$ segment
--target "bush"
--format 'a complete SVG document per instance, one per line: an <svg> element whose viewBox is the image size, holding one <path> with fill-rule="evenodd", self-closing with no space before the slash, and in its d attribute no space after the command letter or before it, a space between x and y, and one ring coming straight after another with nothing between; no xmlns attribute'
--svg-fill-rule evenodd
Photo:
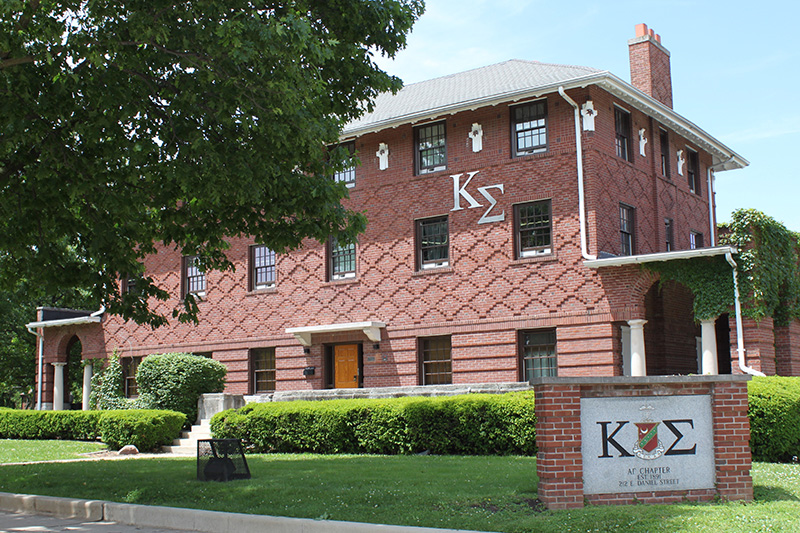
<svg viewBox="0 0 800 533"><path fill-rule="evenodd" d="M134 408L134 401L125 397L124 392L124 384L123 371L116 350L108 359L102 371L95 373L92 377L92 387L89 402L90 409L97 410L106 410L127 409Z"/></svg>
<svg viewBox="0 0 800 533"><path fill-rule="evenodd" d="M98 427L101 440L112 449L118 449L126 445L131 444L141 451L150 451L171 443L179 434L186 420L185 414L173 411L145 410L113 410L101 412Z"/></svg>
<svg viewBox="0 0 800 533"><path fill-rule="evenodd" d="M0 438L31 439L91 440L95 440L98 436L98 421L101 413L97 411L25 411L8 409L10 410L0 410Z"/></svg>
<svg viewBox="0 0 800 533"><path fill-rule="evenodd" d="M189 423L197 419L197 403L201 394L208 393L223 392L225 383L226 367L221 363L204 357L182 353L153 354L143 359L138 368L136 379L140 396L138 403L145 408L174 410L185 414Z"/></svg>
<svg viewBox="0 0 800 533"><path fill-rule="evenodd" d="M788 461L794 456L800 455L800 378L772 376L768 377L756 377L748 383L749 406L748 413L750 421L751 435L750 445L754 460L763 461Z"/></svg>
<svg viewBox="0 0 800 533"><path fill-rule="evenodd" d="M430 398L417 397L371 400L337 400L314 402L303 401L250 404L238 410L230 410L213 416L211 424L215 437L243 439L252 452L368 453L393 454L420 453L480 455L536 454L533 392L500 394L478 394Z"/></svg>
<svg viewBox="0 0 800 533"><path fill-rule="evenodd" d="M0 438L28 439L33 440L55 439L66 440L95 440L99 438L112 449L118 449L127 444L133 444L141 451L149 451L161 445L170 444L178 435L185 421L185 415L172 411L133 410L91 411L36 411L0 410Z"/></svg>

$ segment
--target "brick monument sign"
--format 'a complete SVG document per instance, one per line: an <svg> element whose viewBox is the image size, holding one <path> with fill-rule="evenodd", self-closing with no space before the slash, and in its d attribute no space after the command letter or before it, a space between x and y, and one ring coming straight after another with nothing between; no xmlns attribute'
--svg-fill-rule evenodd
<svg viewBox="0 0 800 533"><path fill-rule="evenodd" d="M748 375L680 377L539 378L534 380L537 421L539 499L551 509L583 507L584 502L597 504L668 503L685 500L706 501L719 497L730 500L752 500L752 490L747 388Z"/></svg>

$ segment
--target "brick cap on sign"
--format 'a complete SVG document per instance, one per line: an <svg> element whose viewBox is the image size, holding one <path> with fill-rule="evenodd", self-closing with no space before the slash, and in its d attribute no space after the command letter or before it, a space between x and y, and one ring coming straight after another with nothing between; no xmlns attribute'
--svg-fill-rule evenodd
<svg viewBox="0 0 800 533"><path fill-rule="evenodd" d="M543 377L530 380L531 386L544 385L630 385L680 384L707 383L746 382L752 379L752 375L698 375L676 376L651 376L633 377L625 376L603 377Z"/></svg>

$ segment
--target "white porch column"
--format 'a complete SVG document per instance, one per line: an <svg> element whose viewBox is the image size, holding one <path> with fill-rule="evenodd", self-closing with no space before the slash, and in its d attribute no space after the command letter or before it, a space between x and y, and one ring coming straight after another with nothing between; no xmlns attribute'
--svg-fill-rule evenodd
<svg viewBox="0 0 800 533"><path fill-rule="evenodd" d="M52 364L55 370L54 376L53 399L53 410L59 411L64 409L64 366L67 364L63 362L56 362Z"/></svg>
<svg viewBox="0 0 800 533"><path fill-rule="evenodd" d="M91 383L93 372L93 366L90 364L86 364L84 368L82 398L82 410L86 411L89 410L89 402L91 391Z"/></svg>
<svg viewBox="0 0 800 533"><path fill-rule="evenodd" d="M645 347L643 326L647 323L647 320L641 319L628 320L630 328L631 372L631 376L646 376L646 366Z"/></svg>
<svg viewBox="0 0 800 533"><path fill-rule="evenodd" d="M716 319L701 320L701 338L702 352L701 371L703 375L718 375L718 369L717 349L715 323Z"/></svg>

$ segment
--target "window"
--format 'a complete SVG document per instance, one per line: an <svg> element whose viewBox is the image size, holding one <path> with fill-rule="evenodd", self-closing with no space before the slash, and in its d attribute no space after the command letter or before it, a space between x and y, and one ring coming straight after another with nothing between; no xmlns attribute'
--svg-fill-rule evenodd
<svg viewBox="0 0 800 533"><path fill-rule="evenodd" d="M276 283L276 253L263 245L254 245L250 247L250 290L259 290L274 287Z"/></svg>
<svg viewBox="0 0 800 533"><path fill-rule="evenodd" d="M417 269L421 270L433 268L444 267L449 265L449 233L448 216L439 217L420 220L417 221Z"/></svg>
<svg viewBox="0 0 800 533"><path fill-rule="evenodd" d="M668 218L664 219L665 229L666 251L672 251L674 248L674 239L673 220Z"/></svg>
<svg viewBox="0 0 800 533"><path fill-rule="evenodd" d="M632 155L630 143L631 135L631 122L630 113L615 107L615 137L616 155L628 161L632 161Z"/></svg>
<svg viewBox="0 0 800 533"><path fill-rule="evenodd" d="M349 188L355 187L356 171L355 161L351 161L353 162L347 167L339 171L335 172L334 177L335 181L344 183ZM348 152L352 157L355 152L355 142L350 142L348 143L343 143L340 147Z"/></svg>
<svg viewBox="0 0 800 533"><path fill-rule="evenodd" d="M124 293L129 293L136 294L136 278L127 276L123 278L121 282L121 293L126 294Z"/></svg>
<svg viewBox="0 0 800 533"><path fill-rule="evenodd" d="M136 357L125 357L120 359L120 363L122 367L124 392L126 398L131 398L138 397L138 387L136 381L136 375L138 367L142 360L141 356Z"/></svg>
<svg viewBox="0 0 800 533"><path fill-rule="evenodd" d="M451 384L452 380L451 351L451 340L449 336L442 337L420 338L420 352L422 385Z"/></svg>
<svg viewBox="0 0 800 533"><path fill-rule="evenodd" d="M670 174L669 157L669 142L668 131L661 129L660 132L661 160L661 170L662 174L669 179L671 178Z"/></svg>
<svg viewBox="0 0 800 533"><path fill-rule="evenodd" d="M621 255L626 256L635 254L634 224L635 224L634 215L634 208L620 203L620 224L621 246Z"/></svg>
<svg viewBox="0 0 800 533"><path fill-rule="evenodd" d="M704 247L704 241L703 234L695 231L690 231L690 249L696 249Z"/></svg>
<svg viewBox="0 0 800 533"><path fill-rule="evenodd" d="M518 106L512 108L512 132L514 156L543 152L547 150L547 114L546 99Z"/></svg>
<svg viewBox="0 0 800 533"><path fill-rule="evenodd" d="M447 164L446 145L446 122L440 122L433 124L419 127L415 129L415 165L417 174L423 174L446 169Z"/></svg>
<svg viewBox="0 0 800 533"><path fill-rule="evenodd" d="M331 280L336 280L354 278L356 269L356 251L355 244L347 244L339 245L335 239L331 239L329 246L329 271Z"/></svg>
<svg viewBox="0 0 800 533"><path fill-rule="evenodd" d="M688 148L688 157L686 162L687 168L688 183L690 191L698 195L702 194L700 186L699 170L698 153Z"/></svg>
<svg viewBox="0 0 800 533"><path fill-rule="evenodd" d="M276 363L275 348L261 348L250 350L250 354L252 374L252 389L254 394L266 393L275 391L276 379Z"/></svg>
<svg viewBox="0 0 800 533"><path fill-rule="evenodd" d="M205 273L201 270L198 256L185 256L183 259L183 294L184 298L188 294L192 294L201 297L205 297L206 283Z"/></svg>
<svg viewBox="0 0 800 533"><path fill-rule="evenodd" d="M536 377L557 376L556 333L555 329L545 330L519 331L520 356L522 379L527 382Z"/></svg>
<svg viewBox="0 0 800 533"><path fill-rule="evenodd" d="M521 258L552 253L552 233L551 200L544 200L535 202L515 205L515 225L516 257Z"/></svg>

